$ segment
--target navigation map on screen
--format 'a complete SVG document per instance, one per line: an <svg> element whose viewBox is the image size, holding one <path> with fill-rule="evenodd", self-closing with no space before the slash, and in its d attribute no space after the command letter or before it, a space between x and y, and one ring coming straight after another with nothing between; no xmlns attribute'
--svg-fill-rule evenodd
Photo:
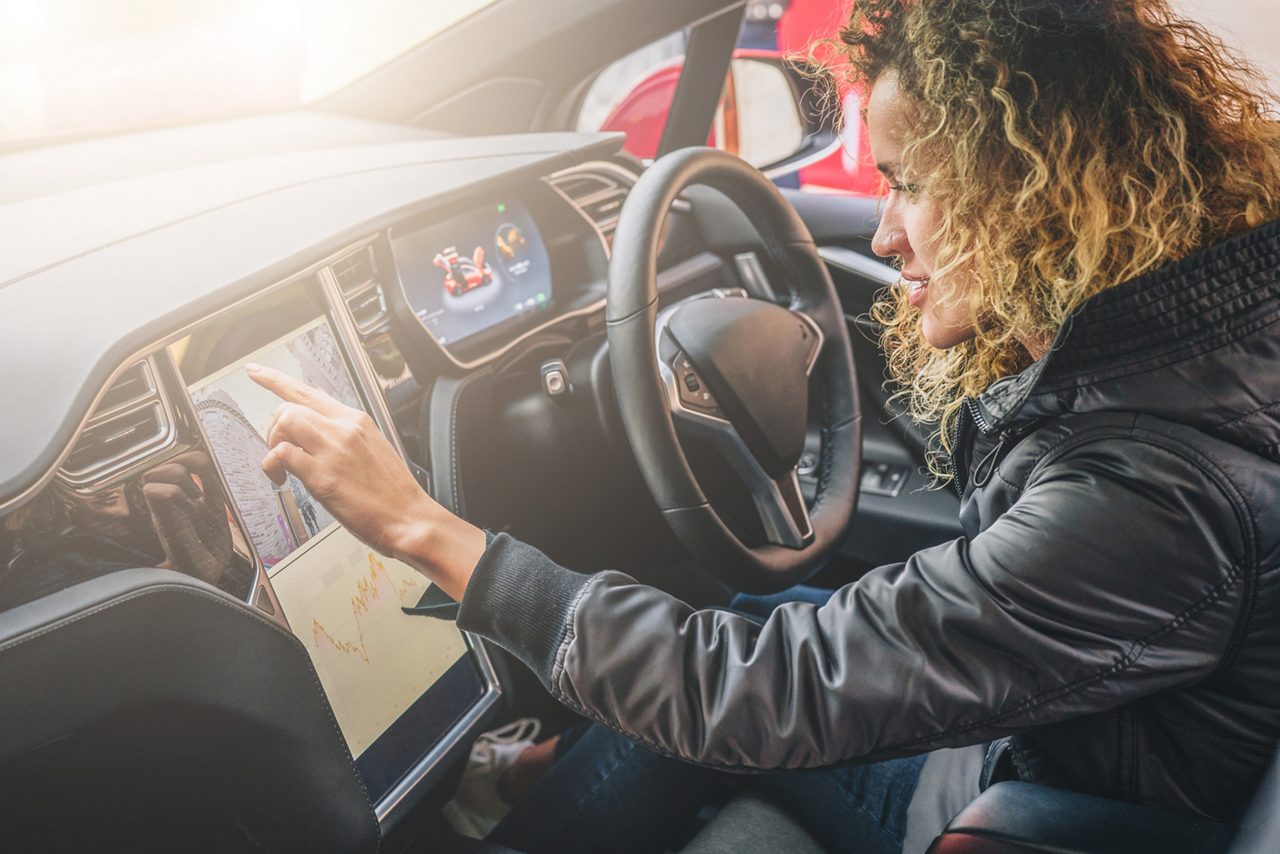
<svg viewBox="0 0 1280 854"><path fill-rule="evenodd" d="M453 623L405 614L400 608L417 604L430 582L406 564L378 555L336 522L295 476L290 476L283 486L275 486L260 468L267 450L265 431L281 400L249 379L243 367L248 361L273 367L350 405L360 407L359 397L332 330L322 317L257 350L242 359L191 386L192 397L210 443L289 624L306 647L353 755L359 756L467 651L464 639Z"/></svg>
<svg viewBox="0 0 1280 854"><path fill-rule="evenodd" d="M260 467L268 449L265 436L271 417L282 402L277 396L250 380L243 366L250 361L277 369L325 392L348 406L360 407L359 399L333 333L325 320L318 319L191 386L195 406L257 552L269 570L312 537L332 525L335 521L292 474L281 488L272 483Z"/></svg>

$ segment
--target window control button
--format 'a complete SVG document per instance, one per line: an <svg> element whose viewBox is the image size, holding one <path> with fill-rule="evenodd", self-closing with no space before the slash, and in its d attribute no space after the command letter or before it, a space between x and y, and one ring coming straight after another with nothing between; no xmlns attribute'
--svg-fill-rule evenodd
<svg viewBox="0 0 1280 854"><path fill-rule="evenodd" d="M909 468L903 465L869 461L865 461L860 485L863 492L868 494L891 497L896 497L900 492L908 479Z"/></svg>

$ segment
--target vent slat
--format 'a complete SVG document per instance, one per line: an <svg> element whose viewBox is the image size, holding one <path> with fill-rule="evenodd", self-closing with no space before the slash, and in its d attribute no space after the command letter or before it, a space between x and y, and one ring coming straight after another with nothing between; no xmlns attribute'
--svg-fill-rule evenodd
<svg viewBox="0 0 1280 854"><path fill-rule="evenodd" d="M167 435L168 428L163 409L157 400L148 404L105 419L86 429L63 467L68 474L75 475L109 470L132 456L147 449Z"/></svg>
<svg viewBox="0 0 1280 854"><path fill-rule="evenodd" d="M343 295L352 293L373 279L376 273L376 267L371 246L367 246L333 263L331 268L335 279Z"/></svg>
<svg viewBox="0 0 1280 854"><path fill-rule="evenodd" d="M554 186L567 196L586 218L592 222L602 235L606 243L611 246L613 234L616 228L620 212L634 180L623 180L622 174L615 175L612 171L577 171L551 179Z"/></svg>
<svg viewBox="0 0 1280 854"><path fill-rule="evenodd" d="M613 193L581 205L584 212L604 231L607 227L611 230L616 222L626 197L626 191L620 188Z"/></svg>
<svg viewBox="0 0 1280 854"><path fill-rule="evenodd" d="M127 369L111 386L98 404L98 411L105 412L130 403L139 401L156 393L146 362L140 362Z"/></svg>
<svg viewBox="0 0 1280 854"><path fill-rule="evenodd" d="M347 303L356 327L362 334L367 333L375 329L385 320L387 313L384 297L380 286L376 282L373 286L348 299Z"/></svg>
<svg viewBox="0 0 1280 854"><path fill-rule="evenodd" d="M372 246L366 246L334 262L330 268L355 326L362 337L378 332L384 325L389 315L381 285L377 280L377 267Z"/></svg>

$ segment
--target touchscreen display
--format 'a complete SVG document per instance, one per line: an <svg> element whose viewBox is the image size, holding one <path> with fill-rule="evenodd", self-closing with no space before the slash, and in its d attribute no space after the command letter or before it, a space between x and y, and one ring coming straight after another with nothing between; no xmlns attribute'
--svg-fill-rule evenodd
<svg viewBox="0 0 1280 854"><path fill-rule="evenodd" d="M337 523L293 475L279 488L260 469L267 450L265 430L280 400L250 380L243 367L248 361L274 367L355 407L360 400L331 326L322 317L300 327L189 385L193 402L255 548L264 563L285 617L308 651L353 755L359 757L467 653L464 639L453 623L405 614L400 608L416 604L430 583L411 567L373 552Z"/></svg>
<svg viewBox="0 0 1280 854"><path fill-rule="evenodd" d="M392 234L392 249L409 304L427 328L441 344L456 343L508 319L543 310L549 305L553 291L549 255L529 211L519 202L503 202L415 230Z"/></svg>

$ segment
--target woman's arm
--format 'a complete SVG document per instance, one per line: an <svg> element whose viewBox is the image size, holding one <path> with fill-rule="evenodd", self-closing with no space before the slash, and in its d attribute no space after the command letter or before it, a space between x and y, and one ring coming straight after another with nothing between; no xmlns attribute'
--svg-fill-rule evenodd
<svg viewBox="0 0 1280 854"><path fill-rule="evenodd" d="M1200 680L1216 669L1236 627L1245 586L1240 530L1224 499L1199 471L1171 453L1137 442L1113 440L1080 448L1040 473L1014 507L982 534L919 552L903 564L884 567L841 589L822 607L798 603L780 606L763 625L724 611L698 610L616 572L584 577L558 567L531 547L502 536L494 542L473 575L461 608L459 625L496 641L524 658L563 703L672 755L705 764L744 769L799 768L917 753L942 746L960 746L1112 708L1140 697ZM1161 470L1160 490L1128 474Z"/></svg>
<svg viewBox="0 0 1280 854"><path fill-rule="evenodd" d="M1182 458L1149 443L1114 438L1080 447L1039 473L1012 509L976 538L939 545L841 588L826 606L782 605L763 625L725 611L698 610L616 572L585 576L560 567L531 547L501 534L489 545L448 546L451 537L469 541L444 510L408 496L411 478L391 476L393 450L379 451L375 428L337 429L338 442L303 436L305 451L271 452L311 487L334 515L367 540L416 565L452 595L464 591L458 624L507 648L528 664L561 702L672 755L700 763L742 769L813 767L964 744L1107 709L1212 673L1229 644L1243 594L1239 526L1211 482ZM273 442L294 434L287 412L273 429ZM1159 491L1133 474L1162 470Z"/></svg>

